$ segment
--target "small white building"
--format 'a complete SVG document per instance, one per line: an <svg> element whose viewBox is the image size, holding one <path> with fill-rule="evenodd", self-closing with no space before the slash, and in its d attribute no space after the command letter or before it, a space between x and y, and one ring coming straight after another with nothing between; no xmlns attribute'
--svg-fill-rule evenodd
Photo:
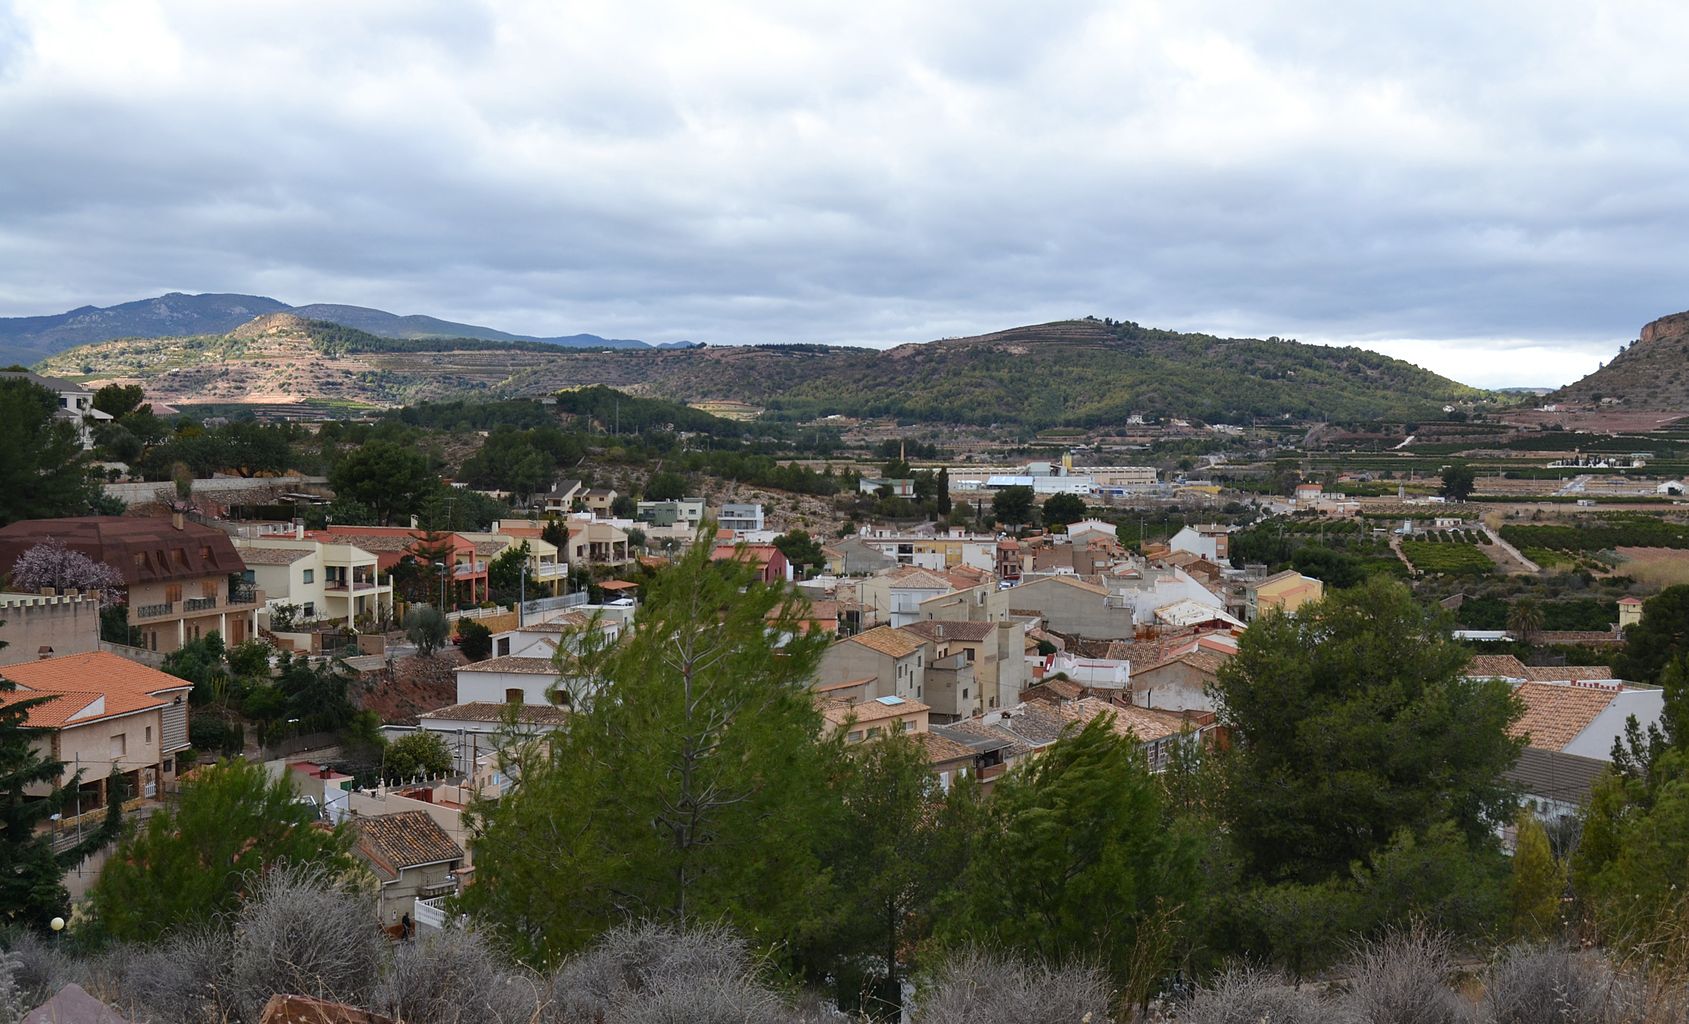
<svg viewBox="0 0 1689 1024"><path fill-rule="evenodd" d="M559 677L551 657L531 657L503 656L461 666L455 669L458 703L518 704L548 706L567 706L568 695L558 691Z"/></svg>
<svg viewBox="0 0 1689 1024"><path fill-rule="evenodd" d="M763 506L759 503L724 503L721 507L717 526L722 529L732 530L737 536L765 530Z"/></svg>

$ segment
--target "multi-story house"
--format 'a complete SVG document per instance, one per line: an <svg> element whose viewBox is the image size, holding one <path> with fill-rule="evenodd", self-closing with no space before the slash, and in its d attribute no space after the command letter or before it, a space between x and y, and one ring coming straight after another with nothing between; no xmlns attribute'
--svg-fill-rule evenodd
<svg viewBox="0 0 1689 1024"><path fill-rule="evenodd" d="M168 518L98 516L22 521L0 528L0 566L8 567L28 549L51 539L113 568L123 577L129 627L139 631L142 646L164 654L215 631L231 646L256 636L256 613L265 597L245 576L246 565L226 533L188 520L178 514Z"/></svg>
<svg viewBox="0 0 1689 1024"><path fill-rule="evenodd" d="M724 503L721 507L718 522L718 528L735 531L736 535L764 530L765 519L763 505L756 503Z"/></svg>
<svg viewBox="0 0 1689 1024"><path fill-rule="evenodd" d="M303 619L320 619L355 623L392 605L391 583L383 581L377 555L349 542L339 543L306 537L300 530L296 534L236 539L236 545L248 567L245 576L264 591L269 609L281 604L296 605Z"/></svg>
<svg viewBox="0 0 1689 1024"><path fill-rule="evenodd" d="M100 813L108 801L110 777L114 768L124 777L125 799L158 797L161 784L175 778L177 756L188 747L188 697L193 684L105 651L8 665L3 673L17 688L0 696L0 706L37 698L48 698L28 710L27 725L44 730L33 741L42 752L66 764L65 771L52 785L65 785L80 770L80 782L56 827L73 828L83 816ZM48 782L25 791L37 795L45 794Z"/></svg>
<svg viewBox="0 0 1689 1024"><path fill-rule="evenodd" d="M926 638L929 644L929 662L935 665L958 655L970 666L977 689L966 695L959 694L957 715L964 716L1017 703L1028 682L1027 675L1025 622L1016 619L989 621L924 620L910 624L904 631Z"/></svg>
<svg viewBox="0 0 1689 1024"><path fill-rule="evenodd" d="M904 630L883 625L832 644L823 656L817 672L817 682L823 688L842 682L854 682L862 684L854 695L860 699L895 696L913 700L923 700L925 690L926 638Z"/></svg>
<svg viewBox="0 0 1689 1024"><path fill-rule="evenodd" d="M635 521L661 527L683 526L690 531L695 531L707 515L704 498L689 498L661 501L641 501L636 504Z"/></svg>
<svg viewBox="0 0 1689 1024"><path fill-rule="evenodd" d="M54 393L58 400L58 407L54 417L73 423L77 429L83 448L90 449L94 446L93 427L94 422L111 420L112 416L93 407L93 392L79 385L59 379L43 377L28 371L0 371L0 378L21 378Z"/></svg>
<svg viewBox="0 0 1689 1024"><path fill-rule="evenodd" d="M588 489L582 496L585 508L596 517L605 518L612 516L614 504L620 495L615 489L606 487Z"/></svg>
<svg viewBox="0 0 1689 1024"><path fill-rule="evenodd" d="M433 592L446 591L446 603L475 603L488 598L487 555L470 537L454 532L432 534L416 528L359 526L334 526L326 530L306 531L304 537L338 545L350 545L376 556L379 574L390 573L407 555L438 575L432 587ZM445 569L430 562L428 551L437 546L445 550L451 561Z"/></svg>

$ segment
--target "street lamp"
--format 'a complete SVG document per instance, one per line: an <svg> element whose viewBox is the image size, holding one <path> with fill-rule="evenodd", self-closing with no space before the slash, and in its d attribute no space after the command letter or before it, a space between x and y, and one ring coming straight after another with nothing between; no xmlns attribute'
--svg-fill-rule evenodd
<svg viewBox="0 0 1689 1024"><path fill-rule="evenodd" d="M51 920L49 924L50 929L56 933L61 932L64 928L66 923L63 917L59 916L54 916Z"/></svg>

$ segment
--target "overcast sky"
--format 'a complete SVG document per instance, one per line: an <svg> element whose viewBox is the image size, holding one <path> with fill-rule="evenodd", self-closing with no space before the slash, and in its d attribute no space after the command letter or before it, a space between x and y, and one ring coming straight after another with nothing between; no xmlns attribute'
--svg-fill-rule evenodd
<svg viewBox="0 0 1689 1024"><path fill-rule="evenodd" d="M732 3L567 2L0 0L0 315L41 314L176 291L260 292L291 303L344 302L439 316L533 334L591 333L656 341L885 343L924 340L1093 313L1178 329L1367 345L1477 385L1561 385L1593 369L1649 320L1689 306L1689 6L1679 0L1602 3L1088 2L968 0Z"/></svg>

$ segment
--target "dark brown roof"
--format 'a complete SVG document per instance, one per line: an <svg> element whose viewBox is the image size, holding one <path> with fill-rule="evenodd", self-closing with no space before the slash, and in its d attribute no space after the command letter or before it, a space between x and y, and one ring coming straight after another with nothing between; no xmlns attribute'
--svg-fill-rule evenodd
<svg viewBox="0 0 1689 1024"><path fill-rule="evenodd" d="M392 876L407 868L463 859L464 851L425 811L416 810L354 819L359 838L358 849L380 869Z"/></svg>
<svg viewBox="0 0 1689 1024"><path fill-rule="evenodd" d="M19 521L0 529L0 566L7 570L25 551L53 537L70 549L111 566L123 576L126 585L197 578L243 572L246 566L227 534L220 530L189 521L178 531L167 517L91 516Z"/></svg>

